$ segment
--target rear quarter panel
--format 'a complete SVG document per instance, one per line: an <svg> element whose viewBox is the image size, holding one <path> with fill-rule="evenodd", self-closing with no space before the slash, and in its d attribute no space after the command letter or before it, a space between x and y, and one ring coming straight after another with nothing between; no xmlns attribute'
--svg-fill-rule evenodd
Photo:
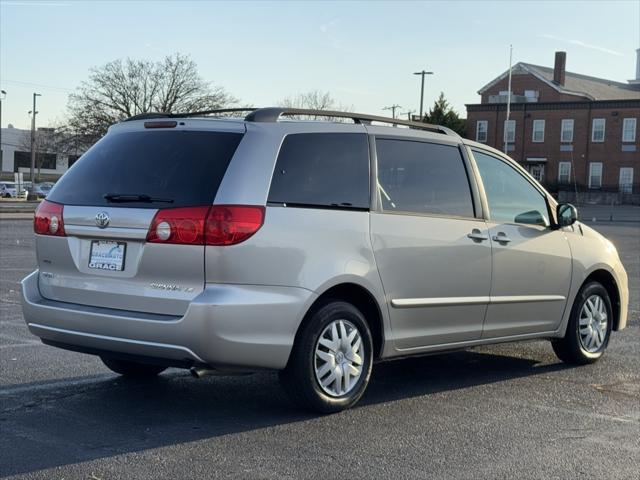
<svg viewBox="0 0 640 480"><path fill-rule="evenodd" d="M253 237L238 245L223 247L207 246L205 256L206 282L211 283L281 286L302 288L320 295L332 287L344 283L356 284L366 289L376 300L381 311L386 341L391 340L387 305L370 243L369 230L369 212L364 212L282 207L267 207L264 225ZM297 320L298 326L311 304L305 306L303 313ZM384 348L391 347L388 341Z"/></svg>
<svg viewBox="0 0 640 480"><path fill-rule="evenodd" d="M354 283L368 290L376 300L382 312L385 334L389 333L388 311L369 236L369 212L315 208L297 208L267 205L264 224L256 234L241 244L223 247L206 246L205 261L205 279L209 283L282 286L303 288L320 295L335 285L346 283ZM228 169L215 199L215 204L266 205L277 156L285 136L300 133L367 133L365 127L359 124L340 124L329 122L282 122L260 124L246 121L247 132Z"/></svg>

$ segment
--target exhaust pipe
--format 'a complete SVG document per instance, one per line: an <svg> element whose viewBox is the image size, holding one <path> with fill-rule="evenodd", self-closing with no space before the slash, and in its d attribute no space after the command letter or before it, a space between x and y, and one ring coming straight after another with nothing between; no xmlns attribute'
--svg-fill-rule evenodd
<svg viewBox="0 0 640 480"><path fill-rule="evenodd" d="M240 376L249 375L255 372L254 371L242 370L240 369L236 370L232 369L228 370L221 370L204 367L191 367L190 372L193 377L198 379L209 376Z"/></svg>
<svg viewBox="0 0 640 480"><path fill-rule="evenodd" d="M209 376L221 375L221 372L215 370L202 367L192 367L191 369L190 367L190 372L193 377L199 379L204 377Z"/></svg>

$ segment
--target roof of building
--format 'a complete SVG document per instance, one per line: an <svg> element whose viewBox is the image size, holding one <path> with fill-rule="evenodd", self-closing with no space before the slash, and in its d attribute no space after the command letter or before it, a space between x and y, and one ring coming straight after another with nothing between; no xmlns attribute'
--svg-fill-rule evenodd
<svg viewBox="0 0 640 480"><path fill-rule="evenodd" d="M565 72L565 85L559 85L553 81L554 72L553 68L545 67L522 62L518 62L512 69L512 74L531 74L559 92L564 94L584 97L594 100L610 100L633 99L640 99L640 85L624 83L570 72ZM479 90L478 93L482 94L488 89L501 80L508 76L508 69Z"/></svg>

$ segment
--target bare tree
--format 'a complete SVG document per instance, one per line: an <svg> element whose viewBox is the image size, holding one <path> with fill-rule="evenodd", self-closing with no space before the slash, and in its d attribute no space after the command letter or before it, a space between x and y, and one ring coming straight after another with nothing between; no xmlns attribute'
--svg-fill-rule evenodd
<svg viewBox="0 0 640 480"><path fill-rule="evenodd" d="M294 96L287 97L279 102L279 106L290 108L308 109L317 110L328 110L349 112L353 110L353 107L344 105L338 102L331 96L330 92L324 92L317 90L313 90L305 93L300 93ZM297 120L314 120L318 117L311 115L292 115L288 117ZM337 117L324 117L326 120L340 122L349 122L348 119Z"/></svg>
<svg viewBox="0 0 640 480"><path fill-rule="evenodd" d="M314 90L305 93L301 93L294 96L287 97L280 101L279 105L284 107L305 109L324 110L352 111L353 107L344 105L338 102L331 96L330 92L323 92L318 90Z"/></svg>
<svg viewBox="0 0 640 480"><path fill-rule="evenodd" d="M70 117L68 130L80 137L95 141L105 133L109 125L138 114L152 112L172 113L181 112L192 112L226 107L235 104L237 100L220 87L207 82L200 77L196 63L188 56L177 53L164 58L160 63L147 60L121 59L110 62L102 66L91 69L89 79L81 83L76 92L70 95L68 105Z"/></svg>

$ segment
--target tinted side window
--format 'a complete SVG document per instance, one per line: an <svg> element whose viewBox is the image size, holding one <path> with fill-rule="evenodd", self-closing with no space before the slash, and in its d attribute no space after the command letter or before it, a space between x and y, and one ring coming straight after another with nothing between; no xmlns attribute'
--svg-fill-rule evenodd
<svg viewBox="0 0 640 480"><path fill-rule="evenodd" d="M518 172L506 163L495 157L474 150L474 155L483 183L489 206L491 220L498 221L528 224L549 225L546 201L541 193Z"/></svg>
<svg viewBox="0 0 640 480"><path fill-rule="evenodd" d="M376 139L378 170L378 181L383 210L438 214L443 215L473 217L474 213L472 198L467 175L460 152L457 147L428 143L402 140Z"/></svg>
<svg viewBox="0 0 640 480"><path fill-rule="evenodd" d="M163 207L180 207L212 204L228 165L241 139L243 134L221 132L173 130L169 131L148 131L107 134L79 159L55 185L47 198L55 202L73 205L100 206L129 206L137 208L158 208L159 203L108 203L103 196L108 193L125 194L144 194L152 197L172 199L172 203L162 203Z"/></svg>
<svg viewBox="0 0 640 480"><path fill-rule="evenodd" d="M284 140L277 161L270 189L268 201L296 206L326 206L368 209L370 204L369 185L369 162L368 143L366 134L310 133L288 135Z"/></svg>

